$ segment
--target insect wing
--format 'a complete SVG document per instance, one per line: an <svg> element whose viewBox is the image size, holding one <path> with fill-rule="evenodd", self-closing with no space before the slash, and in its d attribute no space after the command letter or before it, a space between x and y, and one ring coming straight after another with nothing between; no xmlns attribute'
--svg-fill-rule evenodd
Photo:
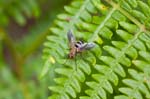
<svg viewBox="0 0 150 99"><path fill-rule="evenodd" d="M95 48L95 44L92 42L90 43L85 43L80 46L80 50L82 51L85 50L89 50L93 48L94 46Z"/></svg>
<svg viewBox="0 0 150 99"><path fill-rule="evenodd" d="M74 47L76 41L74 36L71 30L69 30L67 34L68 40L69 40L69 44L70 48Z"/></svg>

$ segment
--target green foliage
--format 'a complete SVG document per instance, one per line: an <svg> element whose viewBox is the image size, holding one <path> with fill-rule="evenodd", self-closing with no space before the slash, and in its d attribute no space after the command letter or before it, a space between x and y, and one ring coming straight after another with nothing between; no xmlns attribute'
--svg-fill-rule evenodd
<svg viewBox="0 0 150 99"><path fill-rule="evenodd" d="M1 18L0 21L0 25L5 26L3 25L7 25L10 19L10 17L16 21L19 25L24 25L26 22L26 17L30 18L34 16L34 17L38 17L40 13L39 5L38 4L36 0L22 0L24 1L20 0L1 0L0 3L0 14Z"/></svg>
<svg viewBox="0 0 150 99"><path fill-rule="evenodd" d="M68 0L15 0L0 0L0 83L0 99L45 99L48 97L49 91L47 86L45 86L55 82L50 81L49 77L45 78L41 80L38 79L38 76L41 71L42 67L41 67L43 62L41 59L41 52L40 48L42 47L42 44L48 32L47 31L49 27L52 23L57 13L61 11L64 4L70 1ZM39 18L40 11L42 11L42 16L41 14Z"/></svg>
<svg viewBox="0 0 150 99"><path fill-rule="evenodd" d="M48 71L52 72L53 68L55 72L51 73L54 75L50 80L54 80L56 84L48 86L52 93L48 99L113 99L150 99L150 36L149 32L150 20L150 0L98 0L75 0L68 6L64 7L65 11L63 14L59 14L54 27L50 28L52 34L47 37L48 41L44 43L45 47L43 51L44 52L43 57L45 60L45 66L41 75L42 78ZM68 60L64 65L64 63L67 58L64 57L68 54L68 42L66 37L67 33L70 29L74 31L76 38L82 38L88 42L95 42L96 46L93 50L89 51L83 53L83 58L77 54L77 71L75 68L75 60Z"/></svg>
<svg viewBox="0 0 150 99"><path fill-rule="evenodd" d="M46 85L49 84L50 80L49 82L48 78L47 78L40 80L35 76L38 75L41 70L42 67L39 66L43 64L42 63L41 56L40 55L36 55L36 58L33 56L28 59L24 67L24 69L23 73L27 75L24 76L26 76L25 78L29 80L25 82L27 83L21 83L21 81L17 80L13 73L11 71L8 65L6 64L1 64L0 70L1 68L0 77L0 82L1 80L0 89L0 99L38 99L46 99L48 97L47 94L47 90L44 89L48 89ZM26 89L26 95L25 92L23 90L24 89Z"/></svg>

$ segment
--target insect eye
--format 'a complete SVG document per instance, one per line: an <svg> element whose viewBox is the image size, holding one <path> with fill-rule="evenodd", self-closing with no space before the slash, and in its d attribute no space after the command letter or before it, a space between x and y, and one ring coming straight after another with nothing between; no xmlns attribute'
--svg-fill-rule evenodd
<svg viewBox="0 0 150 99"><path fill-rule="evenodd" d="M79 47L78 44L75 44L75 47L78 48Z"/></svg>
<svg viewBox="0 0 150 99"><path fill-rule="evenodd" d="M78 41L77 44L81 44L80 45L84 43L82 41Z"/></svg>

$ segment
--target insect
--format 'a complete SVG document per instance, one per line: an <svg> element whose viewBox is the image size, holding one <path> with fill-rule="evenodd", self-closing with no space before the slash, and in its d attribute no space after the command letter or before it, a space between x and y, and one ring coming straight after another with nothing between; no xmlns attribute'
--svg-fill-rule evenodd
<svg viewBox="0 0 150 99"><path fill-rule="evenodd" d="M70 53L69 51L68 57L69 59L73 59L73 58L77 59L75 58L76 56L78 53L82 53L83 51L92 49L95 45L93 42L87 43L85 43L81 41L76 41L76 39L73 34L71 30L69 30L67 34L68 39L69 43Z"/></svg>

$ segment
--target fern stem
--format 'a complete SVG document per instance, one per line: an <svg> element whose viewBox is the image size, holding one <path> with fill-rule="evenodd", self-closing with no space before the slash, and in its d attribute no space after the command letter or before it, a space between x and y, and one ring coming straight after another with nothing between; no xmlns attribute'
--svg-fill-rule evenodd
<svg viewBox="0 0 150 99"><path fill-rule="evenodd" d="M13 60L13 64L11 65L13 72L17 77L18 79L22 79L22 69L21 65L18 64L23 62L22 61L22 60L20 56L19 55L19 54L16 49L12 39L11 38L6 32L2 32L4 33L4 42L5 42L10 53Z"/></svg>
<svg viewBox="0 0 150 99"><path fill-rule="evenodd" d="M77 21L75 20L78 20L80 16L81 14L82 16L82 12L83 12L90 1L91 0L85 0L83 4L83 6L81 6L77 14L75 14L74 18L69 22L70 26L69 29L68 28L66 32L69 30L70 29L73 29L75 24L76 24Z"/></svg>
<svg viewBox="0 0 150 99"><path fill-rule="evenodd" d="M112 7L117 9L118 10L123 14L134 23L144 32L146 32L145 25L141 24L139 21L126 11L119 6L120 5L115 3L111 0L106 0L106 2L110 4L111 6L112 4Z"/></svg>
<svg viewBox="0 0 150 99"><path fill-rule="evenodd" d="M62 91L61 89L61 93L57 98L61 97L59 96L65 94L66 92L67 87L71 84L72 79L74 79L74 76L76 71L73 71L70 75L68 79L64 84L64 87Z"/></svg>
<svg viewBox="0 0 150 99"><path fill-rule="evenodd" d="M141 34L142 30L141 28L139 32L135 34L134 38L131 40L130 41L127 46L126 45L123 49L122 47L123 50L121 51L122 53L118 56L120 57L116 57L118 58L114 61L118 61L122 56L123 58L123 56L125 53L133 44L138 38L139 35Z"/></svg>
<svg viewBox="0 0 150 99"><path fill-rule="evenodd" d="M24 95L26 98L27 99L29 98L26 96L30 96L30 94L28 92L27 85L24 79L23 71L22 67L24 62L23 58L20 56L19 55L19 54L16 49L13 41L9 35L5 32L3 31L4 41L6 44L8 49L9 47L9 51L11 55L13 60L13 64L11 65L13 74L17 77L18 80L20 80L21 87Z"/></svg>
<svg viewBox="0 0 150 99"><path fill-rule="evenodd" d="M104 21L100 23L100 24L96 30L93 34L93 35L89 40L89 42L95 41L95 39L99 36L97 36L100 30L104 27L105 23L109 20L111 16L116 9L117 8L113 8L108 14L104 20Z"/></svg>

